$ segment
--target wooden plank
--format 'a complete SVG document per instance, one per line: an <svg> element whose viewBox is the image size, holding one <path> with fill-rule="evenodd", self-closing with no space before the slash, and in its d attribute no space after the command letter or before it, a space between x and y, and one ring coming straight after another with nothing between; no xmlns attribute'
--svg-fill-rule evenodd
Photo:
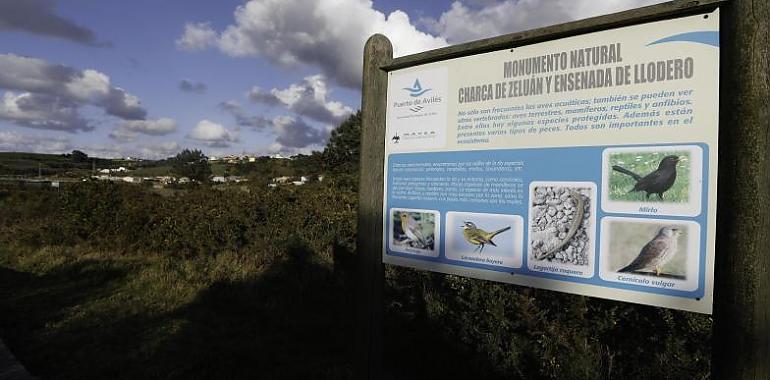
<svg viewBox="0 0 770 380"><path fill-rule="evenodd" d="M717 242L715 264L715 291L712 369L715 379L722 380L770 379L770 231L770 52L770 3L766 0L733 0L722 7L720 137L717 230Z"/></svg>
<svg viewBox="0 0 770 380"><path fill-rule="evenodd" d="M379 68L390 63L392 56L392 47L390 42L384 35L374 34L366 43L364 53L362 101L362 125L357 244L358 290L358 316L357 353L356 379L380 379L382 371L382 345L384 268L382 263L384 167L387 85L387 73Z"/></svg>
<svg viewBox="0 0 770 380"><path fill-rule="evenodd" d="M530 30L519 32L441 48L393 59L391 63L383 67L386 71L390 71L422 64L477 54L504 49L602 30L632 25L713 10L728 0L702 0L700 1L673 1L636 9Z"/></svg>

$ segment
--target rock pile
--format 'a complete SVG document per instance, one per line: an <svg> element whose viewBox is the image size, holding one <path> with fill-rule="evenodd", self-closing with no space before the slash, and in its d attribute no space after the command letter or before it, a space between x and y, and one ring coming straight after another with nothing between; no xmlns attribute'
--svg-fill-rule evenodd
<svg viewBox="0 0 770 380"><path fill-rule="evenodd" d="M531 231L530 242L532 249L532 259L576 265L588 265L589 244L588 231L590 215L593 211L590 207L590 190L586 188L576 188L553 186L540 186L534 188L530 215ZM580 202L574 198L573 192L582 196L583 211L582 220L573 236L567 236L577 214L579 214L578 207Z"/></svg>

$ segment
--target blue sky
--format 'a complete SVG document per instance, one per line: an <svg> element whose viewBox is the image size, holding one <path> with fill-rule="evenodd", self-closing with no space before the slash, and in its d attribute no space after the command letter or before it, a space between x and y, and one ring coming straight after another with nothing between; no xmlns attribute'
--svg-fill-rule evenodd
<svg viewBox="0 0 770 380"><path fill-rule="evenodd" d="M363 42L371 33L384 33L392 40L397 56L476 39L653 4L656 0L465 0L461 1L275 0L126 0L0 0L0 151L29 151L60 154L77 148L95 156L159 158L169 156L186 147L200 149L209 155L238 154L304 153L322 149L330 130L360 106L360 64Z"/></svg>

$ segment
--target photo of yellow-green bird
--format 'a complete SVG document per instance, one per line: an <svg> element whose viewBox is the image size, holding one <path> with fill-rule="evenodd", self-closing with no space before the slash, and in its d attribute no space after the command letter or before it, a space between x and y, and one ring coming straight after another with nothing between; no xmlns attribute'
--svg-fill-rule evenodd
<svg viewBox="0 0 770 380"><path fill-rule="evenodd" d="M463 229L463 236L467 242L477 246L474 251L482 252L486 244L489 244L493 246L498 246L491 240L497 235L510 229L510 226L492 232L488 232L479 228L472 222L466 221L462 227Z"/></svg>

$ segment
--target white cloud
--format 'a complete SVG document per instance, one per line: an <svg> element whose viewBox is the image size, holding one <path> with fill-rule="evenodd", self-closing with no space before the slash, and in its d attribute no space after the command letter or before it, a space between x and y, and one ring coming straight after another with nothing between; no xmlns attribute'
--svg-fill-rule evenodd
<svg viewBox="0 0 770 380"><path fill-rule="evenodd" d="M68 152L73 148L69 139L56 137L24 134L10 131L0 131L0 151L15 151L41 153L61 153Z"/></svg>
<svg viewBox="0 0 770 380"><path fill-rule="evenodd" d="M238 126L249 127L258 130L262 130L272 126L272 121L271 119L261 115L257 115L251 116L246 113L238 102L233 100L221 102L219 108L232 115L235 119Z"/></svg>
<svg viewBox="0 0 770 380"><path fill-rule="evenodd" d="M445 46L446 40L420 31L412 24L407 14L401 11L395 11L388 15L374 9L371 0L320 0L311 2L304 0L252 0L236 8L234 14L235 22L219 34L214 42L212 36L216 34L208 24L187 24L183 36L176 42L181 49L198 50L215 43L224 53L233 56L262 56L283 65L307 64L320 67L326 77L344 86L356 88L360 85L363 49L366 39L374 33L383 33L392 40L395 56L404 55Z"/></svg>
<svg viewBox="0 0 770 380"><path fill-rule="evenodd" d="M168 118L158 118L160 119L136 120L131 120L122 122L118 128L127 131L140 133L150 135L165 135L176 131L177 127L175 120Z"/></svg>
<svg viewBox="0 0 770 380"><path fill-rule="evenodd" d="M136 120L132 120L124 121L117 126L109 135L109 137L117 141L126 142L133 141L141 134L157 136L167 135L177 130L177 125L175 120L168 118L158 118L160 119Z"/></svg>
<svg viewBox="0 0 770 380"><path fill-rule="evenodd" d="M284 152L287 148L304 148L313 145L319 145L325 142L329 135L329 128L321 130L314 128L309 125L302 119L289 116L278 116L273 121L273 131L276 135L276 140L272 148L280 146Z"/></svg>
<svg viewBox="0 0 770 380"><path fill-rule="evenodd" d="M155 159L161 159L173 156L178 153L181 149L180 145L174 141L162 143L152 143L141 145L140 148L141 156L146 158Z"/></svg>
<svg viewBox="0 0 770 380"><path fill-rule="evenodd" d="M92 46L103 46L108 44L98 42L93 31L57 14L57 3L50 0L26 0L20 1L6 0L0 2L0 30L8 30L25 32L37 35L64 39Z"/></svg>
<svg viewBox="0 0 770 380"><path fill-rule="evenodd" d="M209 24L205 22L199 23L185 23L185 30L182 36L176 40L176 46L180 49L190 51L202 50L217 42L217 33L213 30Z"/></svg>
<svg viewBox="0 0 770 380"><path fill-rule="evenodd" d="M660 0L607 0L603 1L589 0L553 0L549 1L533 0L505 0L497 2L489 2L481 7L470 7L459 1L455 1L448 10L441 15L438 20L428 19L421 20L435 33L446 39L449 43L454 44L561 23L639 7L661 2Z"/></svg>
<svg viewBox="0 0 770 380"><path fill-rule="evenodd" d="M40 59L18 56L11 54L0 54L0 88L25 92L52 99L56 99L57 104L66 104L73 108L86 104L92 105L102 109L109 115L128 120L145 119L147 111L141 106L138 98L122 89L111 85L110 79L107 75L95 70L79 70L63 65L50 63ZM72 131L82 128L76 128Z"/></svg>
<svg viewBox="0 0 770 380"><path fill-rule="evenodd" d="M110 91L110 80L108 76L95 70L87 69L82 71L82 75L73 77L72 80L64 84L68 92L74 97L84 102L93 102L98 99L107 96Z"/></svg>
<svg viewBox="0 0 770 380"><path fill-rule="evenodd" d="M285 89L272 89L269 93L262 90L258 87L254 87L249 93L249 97L252 101L269 105L283 104L288 109L301 116L307 117L320 122L336 124L340 122L354 110L340 102L327 100L329 93L324 76L319 74L304 78L302 82L293 84Z"/></svg>
<svg viewBox="0 0 770 380"><path fill-rule="evenodd" d="M205 93L207 89L207 85L201 82L197 82L187 79L182 79L179 84L179 89L184 92L194 93L201 94Z"/></svg>
<svg viewBox="0 0 770 380"><path fill-rule="evenodd" d="M323 149L323 144L327 141L333 125L328 124L320 128L315 127L309 124L301 117L285 116L278 116L271 119L260 115L250 116L246 113L238 103L234 101L220 102L220 108L231 114L241 126L247 126L259 131L267 131L275 135L275 141L271 147L270 152L296 153L305 152L314 148Z"/></svg>
<svg viewBox="0 0 770 380"><path fill-rule="evenodd" d="M54 96L34 94L26 92L17 94L7 90L0 100L0 119L28 128L59 130L68 132L83 131L89 131L95 129L78 113L78 105L73 102L61 99Z"/></svg>
<svg viewBox="0 0 770 380"><path fill-rule="evenodd" d="M118 158L130 156L137 156L135 151L124 145L94 143L96 144L80 145L74 148L83 151L92 157L107 158Z"/></svg>
<svg viewBox="0 0 770 380"><path fill-rule="evenodd" d="M234 131L229 130L220 124L215 123L208 120L201 120L188 135L188 138L198 141L212 147L225 147L229 146L229 143L238 141L238 133Z"/></svg>
<svg viewBox="0 0 770 380"><path fill-rule="evenodd" d="M109 137L117 141L123 142L127 142L134 141L138 137L138 133L128 130L120 128L117 128L110 132Z"/></svg>

